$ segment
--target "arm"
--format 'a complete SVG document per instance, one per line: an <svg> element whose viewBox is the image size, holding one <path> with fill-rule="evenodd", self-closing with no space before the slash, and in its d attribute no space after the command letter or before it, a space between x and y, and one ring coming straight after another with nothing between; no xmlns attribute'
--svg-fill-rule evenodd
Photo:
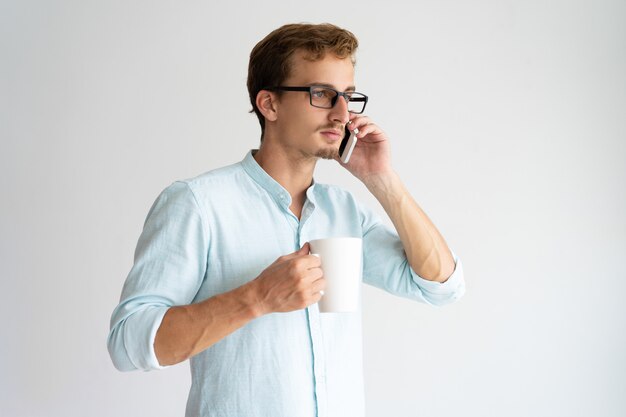
<svg viewBox="0 0 626 417"><path fill-rule="evenodd" d="M401 240L409 262L413 270L422 278L433 281L444 282L450 277L455 268L455 264L451 252L442 236L434 225L408 192L397 174L391 172L387 174L370 175L364 181L367 188L379 201L391 220Z"/></svg>
<svg viewBox="0 0 626 417"><path fill-rule="evenodd" d="M391 168L389 146L387 138L383 131L366 117L351 115L351 122L348 126L349 130L360 129L357 136L359 140L349 163L344 166L354 175L361 180L380 203L393 223L400 238L412 269L421 277L429 281L445 282L455 270L454 259L444 239L434 225L408 192L399 177Z"/></svg>
<svg viewBox="0 0 626 417"><path fill-rule="evenodd" d="M166 313L157 331L154 342L154 350L160 366L168 366L181 362L209 347L262 314L262 310L255 300L254 292L251 286L245 285L228 292L212 297L200 303L181 306L170 307Z"/></svg>
<svg viewBox="0 0 626 417"><path fill-rule="evenodd" d="M317 257L309 255L309 247L307 242L300 250L279 258L255 279L247 284L226 293L212 297L200 303L169 308L157 332L154 344L155 353L161 366L177 364L211 346L257 317L274 312L286 312L302 309L316 302L321 298L320 291L324 289L325 284L320 266L321 262Z"/></svg>
<svg viewBox="0 0 626 417"><path fill-rule="evenodd" d="M116 368L126 371L158 369L181 361L205 349L260 315L278 311L290 311L303 308L319 300L319 291L324 288L319 258L308 255L308 244L296 252L279 258L255 279L240 287L198 303L192 303L205 277L210 237L210 231L192 192L186 184L177 182L162 192L148 214L135 254L134 264L125 282L120 302L113 312L109 336L107 341L109 353Z"/></svg>

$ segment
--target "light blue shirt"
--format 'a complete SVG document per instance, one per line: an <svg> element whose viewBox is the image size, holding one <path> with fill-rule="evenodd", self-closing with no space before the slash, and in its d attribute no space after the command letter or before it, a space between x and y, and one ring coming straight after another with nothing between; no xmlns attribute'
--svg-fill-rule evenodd
<svg viewBox="0 0 626 417"><path fill-rule="evenodd" d="M397 234L369 210L359 205L350 193L334 186L315 183L308 189L300 221L289 209L291 195L258 165L250 151L241 162L208 172L193 179L175 182L161 193L150 210L136 248L134 264L124 285L120 303L112 314L108 348L115 367L124 371L161 369L153 348L155 336L168 307L196 303L249 282L280 256L293 252L309 240L335 236L363 238L363 282L400 296L439 306L453 302L464 294L464 280L460 262L455 255L456 270L445 283L427 281L416 275L409 265ZM237 417L339 417L364 416L361 313L320 313L315 303L306 309L285 313L274 313L259 317L190 359L192 380L186 416Z"/></svg>

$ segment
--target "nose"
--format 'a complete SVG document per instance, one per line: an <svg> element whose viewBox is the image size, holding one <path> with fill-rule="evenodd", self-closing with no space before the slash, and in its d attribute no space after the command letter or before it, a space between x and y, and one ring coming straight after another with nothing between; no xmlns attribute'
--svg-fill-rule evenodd
<svg viewBox="0 0 626 417"><path fill-rule="evenodd" d="M330 112L329 117L332 121L340 123L344 125L348 123L349 119L348 103L346 99L342 96L338 96L335 103Z"/></svg>

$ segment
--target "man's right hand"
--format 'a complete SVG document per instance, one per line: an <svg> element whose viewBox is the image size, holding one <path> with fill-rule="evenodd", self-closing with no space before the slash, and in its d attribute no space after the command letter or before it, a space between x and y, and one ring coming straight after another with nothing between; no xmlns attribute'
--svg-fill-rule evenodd
<svg viewBox="0 0 626 417"><path fill-rule="evenodd" d="M326 284L322 271L319 257L309 254L309 245L307 242L300 250L280 257L263 271L259 276L249 283L253 289L256 296L261 314L266 314L274 312L287 312L302 309L319 301Z"/></svg>

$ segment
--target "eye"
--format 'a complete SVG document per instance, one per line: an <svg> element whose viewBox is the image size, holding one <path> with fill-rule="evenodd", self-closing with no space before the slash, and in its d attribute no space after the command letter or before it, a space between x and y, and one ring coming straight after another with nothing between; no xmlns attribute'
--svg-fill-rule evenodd
<svg viewBox="0 0 626 417"><path fill-rule="evenodd" d="M336 94L335 94L334 90L326 88L317 88L312 91L312 93L313 97L317 99L323 99L328 100L334 98Z"/></svg>
<svg viewBox="0 0 626 417"><path fill-rule="evenodd" d="M326 90L322 89L313 89L311 93L314 98L325 98L327 95Z"/></svg>

